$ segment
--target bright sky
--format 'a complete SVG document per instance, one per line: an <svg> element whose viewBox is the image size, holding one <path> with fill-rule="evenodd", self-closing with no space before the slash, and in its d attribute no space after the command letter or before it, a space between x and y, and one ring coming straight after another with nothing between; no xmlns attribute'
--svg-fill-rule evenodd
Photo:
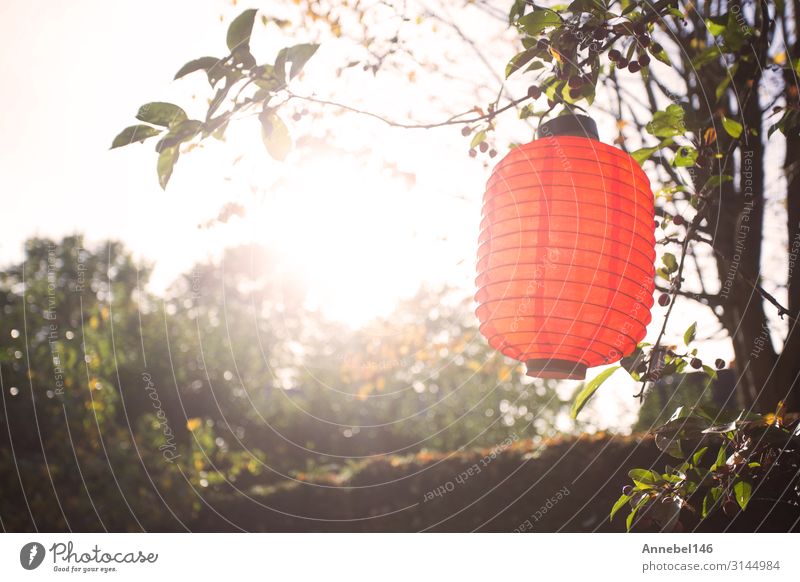
<svg viewBox="0 0 800 582"><path fill-rule="evenodd" d="M5 88L0 97L0 190L3 194L3 211L0 215L0 264L21 259L23 240L34 235L57 237L83 231L91 243L110 238L122 239L138 256L157 261L154 289L161 289L198 259L217 255L224 246L238 242L259 242L278 248L287 263L301 270L311 282L314 300L331 315L354 324L389 311L398 297L412 294L422 281L451 281L471 289L481 199L488 170L466 156L467 143L456 128L432 131L391 130L377 121L350 115L329 122L337 138L334 148L321 148L312 156L293 155L284 166L269 160L254 124L243 123L232 131L228 144L217 144L181 157L166 193L159 188L155 173L155 155L150 144L109 151L110 141L121 128L133 124L137 108L148 101L163 100L183 104L195 92L198 116L207 91L203 77L172 82L173 73L186 61L204 55L224 54L224 35L229 19L241 10L219 0L109 2L82 0L65 3L37 0L0 3L0 74ZM482 95L459 90L467 84L420 71L414 84L404 77L365 74L356 67L337 80L332 71L351 57L356 48L332 41L324 45L306 68L306 77L294 89L308 95L318 88L346 103L356 96L361 107L401 120L410 113L420 121L436 121L448 116L431 110L430 94L439 95L453 113L486 101L498 90L490 71L501 71L514 45L485 43L491 67L474 64L465 76L486 90ZM284 39L274 25L266 30L256 28L253 51L267 58L279 48L308 38ZM197 229L230 201L239 201L249 209L247 219L211 229ZM474 39L487 39L487 33L510 39L515 36L498 23L475 17L463 21L461 32ZM299 135L324 137L314 122L307 118L289 126ZM504 138L520 142L530 138L530 130L519 122ZM726 341L714 347L714 357L730 357ZM656 307L650 332L657 334L662 312ZM713 322L711 314L692 307L700 321ZM601 138L610 141L612 131L601 123Z"/></svg>
<svg viewBox="0 0 800 582"><path fill-rule="evenodd" d="M481 163L466 163L465 144L457 128L435 132L389 130L376 121L351 116L330 126L351 136L337 145L346 148L291 158L284 166L269 160L254 124L244 123L232 131L228 145L215 145L182 157L166 193L158 188L152 144L108 151L109 142L120 129L135 122L133 116L140 104L157 99L185 103L196 92L198 107L209 91L201 77L172 82L173 73L189 58L223 52L226 23L219 23L220 13L229 17L241 10L217 1L119 3L110 11L107 3L84 0L67 5L38 2L5 4L0 9L0 34L4 40L0 71L7 89L0 97L4 115L0 124L0 179L6 208L0 217L0 262L20 259L23 239L33 235L59 236L77 231L85 232L90 242L119 237L142 258L158 259L154 287L162 288L197 259L216 254L227 243L256 241L278 246L310 275L322 306L335 316L356 323L389 309L398 296L413 293L422 281L471 275L478 216L474 205L480 198L485 177ZM352 48L327 43L307 67L311 88L339 83L332 73ZM401 91L411 92L406 80L377 78L371 85L368 102L396 118L404 118L408 107L385 106ZM226 227L199 230L196 226L214 217L226 201L239 201L249 208L249 218ZM256 29L254 50L270 57L278 47L307 39L282 40L276 27ZM311 121L291 124L298 135L316 133ZM398 177L386 169L385 160L397 167ZM472 94L464 99L466 109L474 102ZM373 79L359 70L360 81Z"/></svg>

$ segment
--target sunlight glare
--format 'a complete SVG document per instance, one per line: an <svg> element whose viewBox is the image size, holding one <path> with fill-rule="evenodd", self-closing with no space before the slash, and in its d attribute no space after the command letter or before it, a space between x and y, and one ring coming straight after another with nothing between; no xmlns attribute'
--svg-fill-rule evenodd
<svg viewBox="0 0 800 582"><path fill-rule="evenodd" d="M265 195L264 203L251 218L259 242L277 250L280 257L300 275L309 288L309 304L336 319L352 325L361 325L374 316L388 314L398 299L415 292L420 280L420 264L426 261L424 241L419 240L415 217L419 210L417 205L409 202L413 196L407 183L395 177L389 170L365 165L351 157L326 156L310 160L302 170Z"/></svg>

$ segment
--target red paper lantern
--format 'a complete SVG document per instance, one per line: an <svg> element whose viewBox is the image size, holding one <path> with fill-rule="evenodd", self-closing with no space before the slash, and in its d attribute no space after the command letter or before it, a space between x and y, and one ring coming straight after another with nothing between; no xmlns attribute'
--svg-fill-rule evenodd
<svg viewBox="0 0 800 582"><path fill-rule="evenodd" d="M528 375L545 378L584 379L587 368L612 363L629 354L644 337L653 303L655 246L654 233L654 204L648 178L634 159L622 151L599 141L595 121L585 116L561 116L541 125L536 141L514 148L495 168L487 184L479 240L476 299L480 330L492 346L508 356L526 363Z"/></svg>

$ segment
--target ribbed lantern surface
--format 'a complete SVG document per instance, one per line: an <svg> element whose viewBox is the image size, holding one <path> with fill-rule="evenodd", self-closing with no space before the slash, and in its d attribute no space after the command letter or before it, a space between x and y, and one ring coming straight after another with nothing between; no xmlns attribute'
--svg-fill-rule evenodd
<svg viewBox="0 0 800 582"><path fill-rule="evenodd" d="M541 127L537 140L513 149L495 168L486 187L479 241L476 300L480 329L490 345L508 356L526 363L530 377L584 379L586 368L611 363L630 353L644 337L653 303L654 277L654 202L648 179L635 160L621 150L598 141L596 127L588 116L559 117Z"/></svg>

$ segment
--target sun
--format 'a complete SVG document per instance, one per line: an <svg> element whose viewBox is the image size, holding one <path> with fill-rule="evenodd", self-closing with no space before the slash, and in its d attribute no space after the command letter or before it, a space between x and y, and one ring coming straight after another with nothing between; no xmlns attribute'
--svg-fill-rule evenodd
<svg viewBox="0 0 800 582"><path fill-rule="evenodd" d="M310 307L319 309L332 318L357 327L377 316L388 314L400 298L414 293L436 259L435 253L426 252L419 207L415 202L418 195L406 180L398 178L391 170L378 163L371 163L346 155L327 155L307 160L300 169L289 172L280 185L266 193L248 218L256 242L273 250L294 272L299 273L309 289L308 300Z"/></svg>

